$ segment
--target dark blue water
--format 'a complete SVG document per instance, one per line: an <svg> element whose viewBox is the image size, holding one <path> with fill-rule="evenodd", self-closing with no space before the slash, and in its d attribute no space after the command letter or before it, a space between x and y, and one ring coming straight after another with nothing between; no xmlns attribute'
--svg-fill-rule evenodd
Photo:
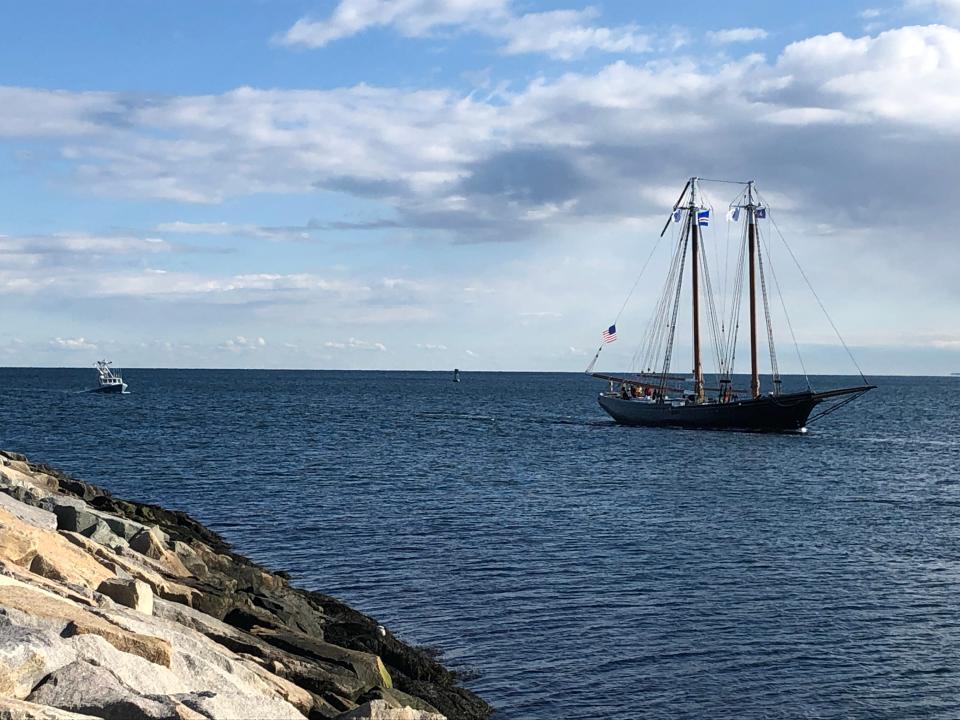
<svg viewBox="0 0 960 720"><path fill-rule="evenodd" d="M595 403L598 382L576 374L469 374L456 386L448 374L230 371L126 371L133 394L119 398L76 393L93 381L93 370L0 370L0 446L49 462L125 496L188 510L258 561L290 571L301 584L342 597L410 641L443 648L448 664L480 671L469 685L498 707L500 718L960 718L960 424L956 407L959 378L886 378L870 396L831 416L802 436L623 428L610 424Z"/></svg>

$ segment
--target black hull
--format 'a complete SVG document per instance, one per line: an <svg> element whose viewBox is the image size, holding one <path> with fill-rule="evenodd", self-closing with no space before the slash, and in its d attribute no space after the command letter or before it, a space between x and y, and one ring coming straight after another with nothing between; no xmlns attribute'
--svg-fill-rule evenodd
<svg viewBox="0 0 960 720"><path fill-rule="evenodd" d="M674 406L669 403L654 403L641 400L628 400L609 395L600 395L599 402L602 408L617 422L624 425L713 429L732 429L756 431L798 431L804 428L811 413L818 403L834 393L803 392L776 396L769 396L726 403L713 403L681 405Z"/></svg>

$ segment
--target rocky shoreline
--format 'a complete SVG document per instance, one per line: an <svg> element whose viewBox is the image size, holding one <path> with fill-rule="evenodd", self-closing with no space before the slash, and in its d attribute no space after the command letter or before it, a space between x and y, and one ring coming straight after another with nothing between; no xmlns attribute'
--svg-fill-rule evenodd
<svg viewBox="0 0 960 720"><path fill-rule="evenodd" d="M283 572L272 572L236 553L221 537L183 513L116 498L105 490L11 452L0 452L0 720L78 720L82 718L198 720L336 719L341 720L482 720L493 712L478 696L458 685L456 676L424 651L401 642L377 622L332 597L295 588Z"/></svg>

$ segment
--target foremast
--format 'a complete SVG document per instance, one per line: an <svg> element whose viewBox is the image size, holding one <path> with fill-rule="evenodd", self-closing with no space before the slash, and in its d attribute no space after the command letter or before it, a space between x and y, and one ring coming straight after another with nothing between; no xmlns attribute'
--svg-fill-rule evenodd
<svg viewBox="0 0 960 720"><path fill-rule="evenodd" d="M691 248L691 274L692 308L694 394L696 403L703 403L705 399L701 352L700 325L700 292L699 288L700 282L699 275L700 257L699 208L697 204L697 177L692 177L690 181L690 203L688 207L688 225L690 230Z"/></svg>
<svg viewBox="0 0 960 720"><path fill-rule="evenodd" d="M757 206L754 201L754 181L749 181L747 185L747 203L745 207L747 211L748 235L748 259L749 267L748 274L750 351L751 365L751 396L756 399L760 394L757 339L756 274L757 258L757 241L756 212Z"/></svg>

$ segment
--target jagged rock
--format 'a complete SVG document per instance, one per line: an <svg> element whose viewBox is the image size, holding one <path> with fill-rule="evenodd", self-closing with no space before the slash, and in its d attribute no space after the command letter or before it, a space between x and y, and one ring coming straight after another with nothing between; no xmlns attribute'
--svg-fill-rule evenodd
<svg viewBox="0 0 960 720"><path fill-rule="evenodd" d="M109 669L83 661L74 661L49 675L27 698L31 702L48 705L74 712L85 713L107 720L179 720L176 710L177 702L166 696L146 697L137 695L124 686Z"/></svg>
<svg viewBox="0 0 960 720"><path fill-rule="evenodd" d="M158 562L166 572L181 577L188 577L190 573L178 556L166 548L160 531L152 528L146 528L134 536L129 542L130 549Z"/></svg>
<svg viewBox="0 0 960 720"><path fill-rule="evenodd" d="M10 698L0 698L0 720L100 720L99 718L89 715L75 713L60 709Z"/></svg>
<svg viewBox="0 0 960 720"><path fill-rule="evenodd" d="M97 521L105 523L110 531L118 537L127 541L146 528L143 524L94 509L83 500L69 495L51 494L39 500L36 505L57 515L59 525L59 529L88 535L97 525Z"/></svg>
<svg viewBox="0 0 960 720"><path fill-rule="evenodd" d="M36 554L30 562L29 569L31 572L53 581L62 582L68 582L67 576L57 567L56 563L52 561L42 554Z"/></svg>
<svg viewBox="0 0 960 720"><path fill-rule="evenodd" d="M169 642L172 649L171 671L186 683L190 692L209 690L220 696L216 703L221 704L228 701L235 705L244 704L239 698L246 697L246 706L261 707L264 711L261 716L282 718L299 716L294 708L311 706L311 698L308 693L281 678L272 675L256 664L238 657L221 645L188 627L159 616L145 616L123 608L103 613L106 618L132 632L159 637ZM143 694L156 690L149 685L135 686L132 678L121 678L129 687ZM240 717L235 709L230 713L223 713L217 717ZM181 699L184 704L193 707L187 699Z"/></svg>
<svg viewBox="0 0 960 720"><path fill-rule="evenodd" d="M59 621L62 627L61 636L66 637L88 633L99 635L119 650L135 654L154 663L169 667L171 651L169 643L159 638L142 635L125 630L107 621L74 603L11 578L0 576L0 605L37 617Z"/></svg>
<svg viewBox="0 0 960 720"><path fill-rule="evenodd" d="M98 560L100 564L118 576L131 576L146 582L157 596L192 605L197 592L190 588L168 579L161 575L163 568L157 565L157 569L152 569L155 561L125 548L120 549L121 555L104 547L77 533L61 531L61 535L67 540Z"/></svg>
<svg viewBox="0 0 960 720"><path fill-rule="evenodd" d="M35 556L42 555L45 559L47 567L56 569L60 576L71 582L89 587L94 587L112 574L92 557L76 548L58 534L38 528L29 524L0 507L0 560L5 560L24 568L29 568Z"/></svg>
<svg viewBox="0 0 960 720"><path fill-rule="evenodd" d="M198 552L189 545L176 539L173 543L173 551L179 558L188 571L195 577L201 579L205 578L209 573L207 566L203 561Z"/></svg>
<svg viewBox="0 0 960 720"><path fill-rule="evenodd" d="M0 451L0 456L9 460L26 463L28 462L28 459L22 454L10 451Z"/></svg>
<svg viewBox="0 0 960 720"><path fill-rule="evenodd" d="M53 513L20 501L5 493L0 493L0 507L19 519L35 527L46 530L55 530L57 526L57 518Z"/></svg>
<svg viewBox="0 0 960 720"><path fill-rule="evenodd" d="M252 633L276 646L301 656L347 668L356 676L362 687L361 692L377 687L392 688L392 678L378 656L351 650L315 639L298 632L287 630L273 630L257 627Z"/></svg>
<svg viewBox="0 0 960 720"><path fill-rule="evenodd" d="M420 698L398 690L394 688L376 688L366 693L357 700L361 703L376 700L383 700L395 707L408 707L428 713L440 714L438 710L428 703Z"/></svg>
<svg viewBox="0 0 960 720"><path fill-rule="evenodd" d="M153 615L153 593L149 585L137 579L125 579L116 578L103 581L98 587L97 591L109 597L120 604L134 609L147 615Z"/></svg>
<svg viewBox="0 0 960 720"><path fill-rule="evenodd" d="M57 518L57 528L61 530L88 535L94 530L101 519L98 515L83 507L79 507L73 504L55 504L51 507Z"/></svg>
<svg viewBox="0 0 960 720"><path fill-rule="evenodd" d="M52 494L40 500L37 504L37 506L48 511L55 513L55 508L61 506L70 506L81 509L88 509L87 503L81 499L73 496L56 494Z"/></svg>
<svg viewBox="0 0 960 720"><path fill-rule="evenodd" d="M177 700L185 706L199 713L205 718L221 718L233 720L263 720L267 718L279 720L303 720L304 716L290 705L289 710L283 714L275 708L274 704L262 701L259 705L251 703L249 698L209 692L200 692L175 696Z"/></svg>
<svg viewBox="0 0 960 720"><path fill-rule="evenodd" d="M0 489L21 501L30 504L35 504L52 493L43 488L34 482L34 476L8 466L0 466Z"/></svg>
<svg viewBox="0 0 960 720"><path fill-rule="evenodd" d="M409 707L395 707L384 700L373 700L337 716L335 720L446 720L445 716L435 713L427 712Z"/></svg>
<svg viewBox="0 0 960 720"><path fill-rule="evenodd" d="M75 660L76 654L54 631L45 628L24 626L20 624L13 624L10 616L15 613L19 619L20 613L4 609L0 624L0 696L12 696L19 699L27 697L35 685L44 677L55 670Z"/></svg>
<svg viewBox="0 0 960 720"><path fill-rule="evenodd" d="M127 545L126 540L120 536L114 533L109 524L100 519L94 527L92 531L85 533L91 540L107 547L116 552L122 551Z"/></svg>
<svg viewBox="0 0 960 720"><path fill-rule="evenodd" d="M142 524L106 513L98 511L97 513L107 524L111 531L128 542L139 533L144 531L147 528Z"/></svg>

